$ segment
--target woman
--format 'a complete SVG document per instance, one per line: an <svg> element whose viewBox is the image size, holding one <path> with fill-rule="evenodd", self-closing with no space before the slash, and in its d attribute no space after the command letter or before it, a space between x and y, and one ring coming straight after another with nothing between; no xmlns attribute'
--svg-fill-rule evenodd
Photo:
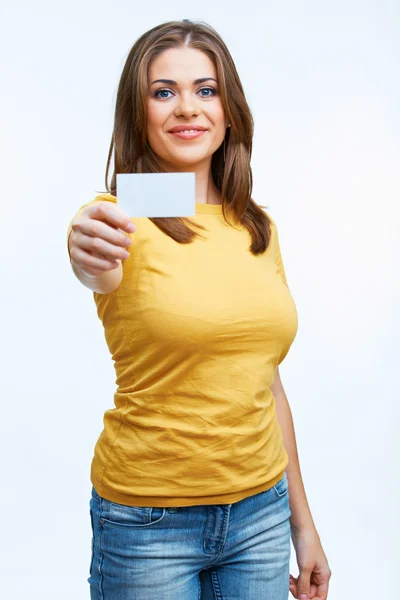
<svg viewBox="0 0 400 600"><path fill-rule="evenodd" d="M186 21L163 23L142 35L130 50L119 84L112 141L106 167L106 193L83 205L71 222L68 234L71 268L83 284L93 290L98 313L116 369L115 408L105 411L103 430L97 442L91 468L92 493L90 511L93 534L89 582L92 600L194 600L201 599L283 600L288 597L326 599L331 573L309 510L300 472L290 410L278 371L297 333L297 312L286 281L275 222L251 197L252 180L250 163L254 125L232 57L218 34L208 24ZM129 218L116 204L116 173L196 172L196 216L191 218ZM300 572L298 579L288 575L292 537ZM112 150L114 154L114 172L109 187L107 182Z"/></svg>

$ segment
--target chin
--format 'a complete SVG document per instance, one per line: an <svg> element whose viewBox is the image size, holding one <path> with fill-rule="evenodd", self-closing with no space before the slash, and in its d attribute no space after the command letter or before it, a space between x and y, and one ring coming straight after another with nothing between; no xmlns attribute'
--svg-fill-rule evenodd
<svg viewBox="0 0 400 600"><path fill-rule="evenodd" d="M212 159L212 153L197 153L180 152L179 154L177 153L166 155L161 155L162 160L172 164L173 163L187 165L200 163L208 159Z"/></svg>

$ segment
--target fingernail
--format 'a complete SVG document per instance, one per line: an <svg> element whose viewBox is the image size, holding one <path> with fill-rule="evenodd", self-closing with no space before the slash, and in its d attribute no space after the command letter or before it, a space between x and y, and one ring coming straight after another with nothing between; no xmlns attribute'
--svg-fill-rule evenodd
<svg viewBox="0 0 400 600"><path fill-rule="evenodd" d="M300 600L307 600L308 597L307 594L300 594Z"/></svg>

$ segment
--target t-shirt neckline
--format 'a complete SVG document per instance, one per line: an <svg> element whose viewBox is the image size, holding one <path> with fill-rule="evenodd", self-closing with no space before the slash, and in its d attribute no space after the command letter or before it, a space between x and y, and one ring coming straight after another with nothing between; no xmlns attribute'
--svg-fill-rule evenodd
<svg viewBox="0 0 400 600"><path fill-rule="evenodd" d="M195 202L196 212L196 214L222 214L222 204L212 204Z"/></svg>

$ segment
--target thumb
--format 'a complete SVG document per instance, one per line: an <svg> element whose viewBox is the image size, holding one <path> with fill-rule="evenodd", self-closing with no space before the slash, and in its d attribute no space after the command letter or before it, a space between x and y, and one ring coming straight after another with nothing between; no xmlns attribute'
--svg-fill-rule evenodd
<svg viewBox="0 0 400 600"><path fill-rule="evenodd" d="M311 572L308 570L301 570L298 580L297 586L298 596L299 600L308 600L310 591L310 578Z"/></svg>

